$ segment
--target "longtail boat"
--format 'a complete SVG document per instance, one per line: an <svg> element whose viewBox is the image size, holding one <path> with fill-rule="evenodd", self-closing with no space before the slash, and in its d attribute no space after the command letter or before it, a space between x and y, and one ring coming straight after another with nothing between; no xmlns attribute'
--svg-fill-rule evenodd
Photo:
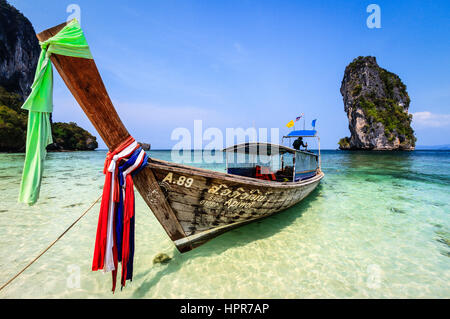
<svg viewBox="0 0 450 319"><path fill-rule="evenodd" d="M320 157L320 142L315 130L291 132L286 138L302 136L318 138L319 144L319 154L303 150L302 151L285 146L263 143L246 143L233 146L224 150L227 158L226 172L218 172L152 158L148 159L147 166L132 179L142 197L180 252L186 252L231 229L274 214L297 204L315 189L324 175L321 170ZM65 83L109 149L114 151L123 141L130 138L130 134L121 121L109 97L94 60L52 54L50 59ZM37 34L38 39L42 42L56 35L67 23L64 23ZM240 156L254 161L242 163L233 159ZM263 156L270 159L262 162Z"/></svg>

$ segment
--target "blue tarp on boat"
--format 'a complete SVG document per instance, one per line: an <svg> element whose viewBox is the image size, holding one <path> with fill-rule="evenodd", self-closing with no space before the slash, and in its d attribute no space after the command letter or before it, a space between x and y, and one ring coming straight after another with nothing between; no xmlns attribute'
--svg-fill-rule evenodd
<svg viewBox="0 0 450 319"><path fill-rule="evenodd" d="M293 130L295 131L291 131L286 137L313 137L316 135L317 131L315 130Z"/></svg>

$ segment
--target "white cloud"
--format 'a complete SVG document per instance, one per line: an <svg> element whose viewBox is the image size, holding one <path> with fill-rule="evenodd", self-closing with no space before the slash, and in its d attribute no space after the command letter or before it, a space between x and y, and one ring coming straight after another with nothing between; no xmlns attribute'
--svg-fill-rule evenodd
<svg viewBox="0 0 450 319"><path fill-rule="evenodd" d="M412 113L413 115L413 124L414 124L421 127L440 127L449 126L450 124L450 114L438 114L432 113L428 111L424 111L422 112L418 112Z"/></svg>

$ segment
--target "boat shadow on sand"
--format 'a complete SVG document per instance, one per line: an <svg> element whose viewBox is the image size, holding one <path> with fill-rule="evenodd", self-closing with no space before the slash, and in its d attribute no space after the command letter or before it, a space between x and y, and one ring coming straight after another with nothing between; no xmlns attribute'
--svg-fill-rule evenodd
<svg viewBox="0 0 450 319"><path fill-rule="evenodd" d="M133 298L137 298L144 297L148 291L164 277L180 270L185 263L196 258L209 257L222 254L230 248L247 245L252 242L271 237L293 223L296 219L301 218L304 212L308 210L322 195L323 191L323 186L319 185L313 192L298 204L288 209L270 216L229 231L199 247L181 255L174 246L172 254L172 259L167 264L155 264L146 271L135 276L136 281L143 277L146 278L136 289L133 294Z"/></svg>

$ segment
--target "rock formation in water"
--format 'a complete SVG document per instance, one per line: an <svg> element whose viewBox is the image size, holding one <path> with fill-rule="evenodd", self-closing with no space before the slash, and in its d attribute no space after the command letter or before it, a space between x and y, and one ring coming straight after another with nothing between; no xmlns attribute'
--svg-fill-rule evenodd
<svg viewBox="0 0 450 319"><path fill-rule="evenodd" d="M61 122L53 122L52 125L52 134L54 143L49 145L47 149L51 151L52 150L62 151L67 150L94 150L98 148L98 144L96 140L96 137L92 135L87 131L77 125L76 123L72 122L67 123Z"/></svg>
<svg viewBox="0 0 450 319"><path fill-rule="evenodd" d="M351 136L343 138L338 143L340 149L365 150L413 150L416 140L411 124L412 116L408 112L410 100L405 85L397 75L378 66L375 57L357 57L346 67L340 90L343 97L344 108L348 118Z"/></svg>
<svg viewBox="0 0 450 319"><path fill-rule="evenodd" d="M30 92L40 52L40 47L33 27L28 19L4 0L0 0L0 152L21 152L25 151L27 120L27 111L20 109L23 103ZM96 137L73 123L52 123L53 139L55 143L49 146L48 150L92 150L98 147Z"/></svg>
<svg viewBox="0 0 450 319"><path fill-rule="evenodd" d="M138 142L138 143L142 148L145 151L149 151L151 148L151 144L142 142Z"/></svg>
<svg viewBox="0 0 450 319"><path fill-rule="evenodd" d="M169 262L170 262L171 258L167 254L163 253L159 253L159 254L155 256L153 260L153 264L165 264Z"/></svg>

